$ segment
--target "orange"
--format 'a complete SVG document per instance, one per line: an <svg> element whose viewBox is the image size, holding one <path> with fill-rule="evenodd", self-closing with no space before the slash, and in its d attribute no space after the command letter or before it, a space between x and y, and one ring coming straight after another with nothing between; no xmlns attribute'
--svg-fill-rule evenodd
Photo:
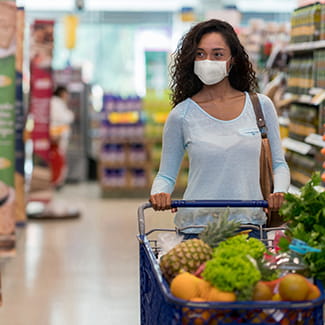
<svg viewBox="0 0 325 325"><path fill-rule="evenodd" d="M272 296L273 296L272 292L269 286L264 283L260 281L255 285L253 293L253 300L255 301L268 300L272 300Z"/></svg>
<svg viewBox="0 0 325 325"><path fill-rule="evenodd" d="M260 312L259 314L254 317L251 321L252 323L257 324L263 324L266 318L267 318L267 314L263 313L265 312Z"/></svg>
<svg viewBox="0 0 325 325"><path fill-rule="evenodd" d="M199 292L199 297L206 299L210 290L212 286L211 286L210 282L206 281L207 280L200 279L198 278L199 282L198 280L197 284Z"/></svg>
<svg viewBox="0 0 325 325"><path fill-rule="evenodd" d="M289 274L280 279L281 280L279 286L279 293L282 299L282 300L293 301L299 301L304 300L306 299L309 292L309 287L308 282L306 278L298 274Z"/></svg>
<svg viewBox="0 0 325 325"><path fill-rule="evenodd" d="M312 300L316 299L320 297L321 293L318 287L315 285L309 282L308 282L309 287L309 291L307 295L306 300Z"/></svg>
<svg viewBox="0 0 325 325"><path fill-rule="evenodd" d="M272 301L281 301L281 297L279 293L277 293L272 296Z"/></svg>
<svg viewBox="0 0 325 325"><path fill-rule="evenodd" d="M270 288L272 293L274 293L274 291L279 282L280 282L281 278L276 279L271 281L259 281L266 285Z"/></svg>
<svg viewBox="0 0 325 325"><path fill-rule="evenodd" d="M188 300L199 296L199 289L197 283L199 280L197 277L192 274L188 272L183 272L179 274L171 281L170 287L171 293L175 296L181 299Z"/></svg>
<svg viewBox="0 0 325 325"><path fill-rule="evenodd" d="M207 297L207 301L229 302L237 301L236 300L236 295L232 292L227 292L221 291L217 288L215 287L211 287L208 293Z"/></svg>

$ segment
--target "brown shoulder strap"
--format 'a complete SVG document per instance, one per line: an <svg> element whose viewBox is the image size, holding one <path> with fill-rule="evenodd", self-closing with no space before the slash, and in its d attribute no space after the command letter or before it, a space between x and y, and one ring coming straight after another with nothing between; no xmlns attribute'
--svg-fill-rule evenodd
<svg viewBox="0 0 325 325"><path fill-rule="evenodd" d="M261 107L260 102L256 93L249 93L250 98L255 112L256 119L257 125L260 130L262 138L266 138L267 136L266 130L266 126L263 113Z"/></svg>

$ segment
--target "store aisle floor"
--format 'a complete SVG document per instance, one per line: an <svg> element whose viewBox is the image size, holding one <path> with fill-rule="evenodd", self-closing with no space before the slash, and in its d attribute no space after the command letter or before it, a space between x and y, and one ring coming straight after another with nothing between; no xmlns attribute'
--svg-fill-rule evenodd
<svg viewBox="0 0 325 325"><path fill-rule="evenodd" d="M98 184L88 184L68 185L55 195L55 199L79 208L82 214L81 218L74 220L29 221L26 227L18 232L17 252L16 257L0 261L0 269L2 273L3 305L0 309L0 325L139 325L138 251L136 210L138 205L146 199L101 199ZM150 222L159 226L171 225L171 217L160 218L159 214L154 214L147 226L151 227Z"/></svg>

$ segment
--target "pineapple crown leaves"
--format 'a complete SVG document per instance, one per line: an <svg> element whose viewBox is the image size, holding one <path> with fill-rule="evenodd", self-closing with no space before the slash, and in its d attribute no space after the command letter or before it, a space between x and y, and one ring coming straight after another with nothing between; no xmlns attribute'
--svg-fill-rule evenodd
<svg viewBox="0 0 325 325"><path fill-rule="evenodd" d="M220 242L230 237L234 236L236 232L240 229L240 223L235 221L228 220L229 214L229 208L222 214L220 215L214 214L215 221L208 223L207 227L200 233L199 238L205 242L211 247L213 248L217 247Z"/></svg>

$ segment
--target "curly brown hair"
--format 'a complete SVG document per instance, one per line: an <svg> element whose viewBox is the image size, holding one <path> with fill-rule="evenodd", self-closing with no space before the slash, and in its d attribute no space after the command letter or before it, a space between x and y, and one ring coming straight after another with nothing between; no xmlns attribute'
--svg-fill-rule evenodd
<svg viewBox="0 0 325 325"><path fill-rule="evenodd" d="M231 25L227 22L215 19L212 19L207 21L201 22L192 27L183 37L173 55L174 59L171 69L171 74L172 78L170 87L172 91L171 100L174 106L187 98L192 96L202 89L203 85L201 81L194 73L194 63L198 45L203 35L212 32L220 33L229 47L234 63L229 73L228 79L232 87L241 91L256 91L258 88L255 72L246 52L239 40L236 33Z"/></svg>

